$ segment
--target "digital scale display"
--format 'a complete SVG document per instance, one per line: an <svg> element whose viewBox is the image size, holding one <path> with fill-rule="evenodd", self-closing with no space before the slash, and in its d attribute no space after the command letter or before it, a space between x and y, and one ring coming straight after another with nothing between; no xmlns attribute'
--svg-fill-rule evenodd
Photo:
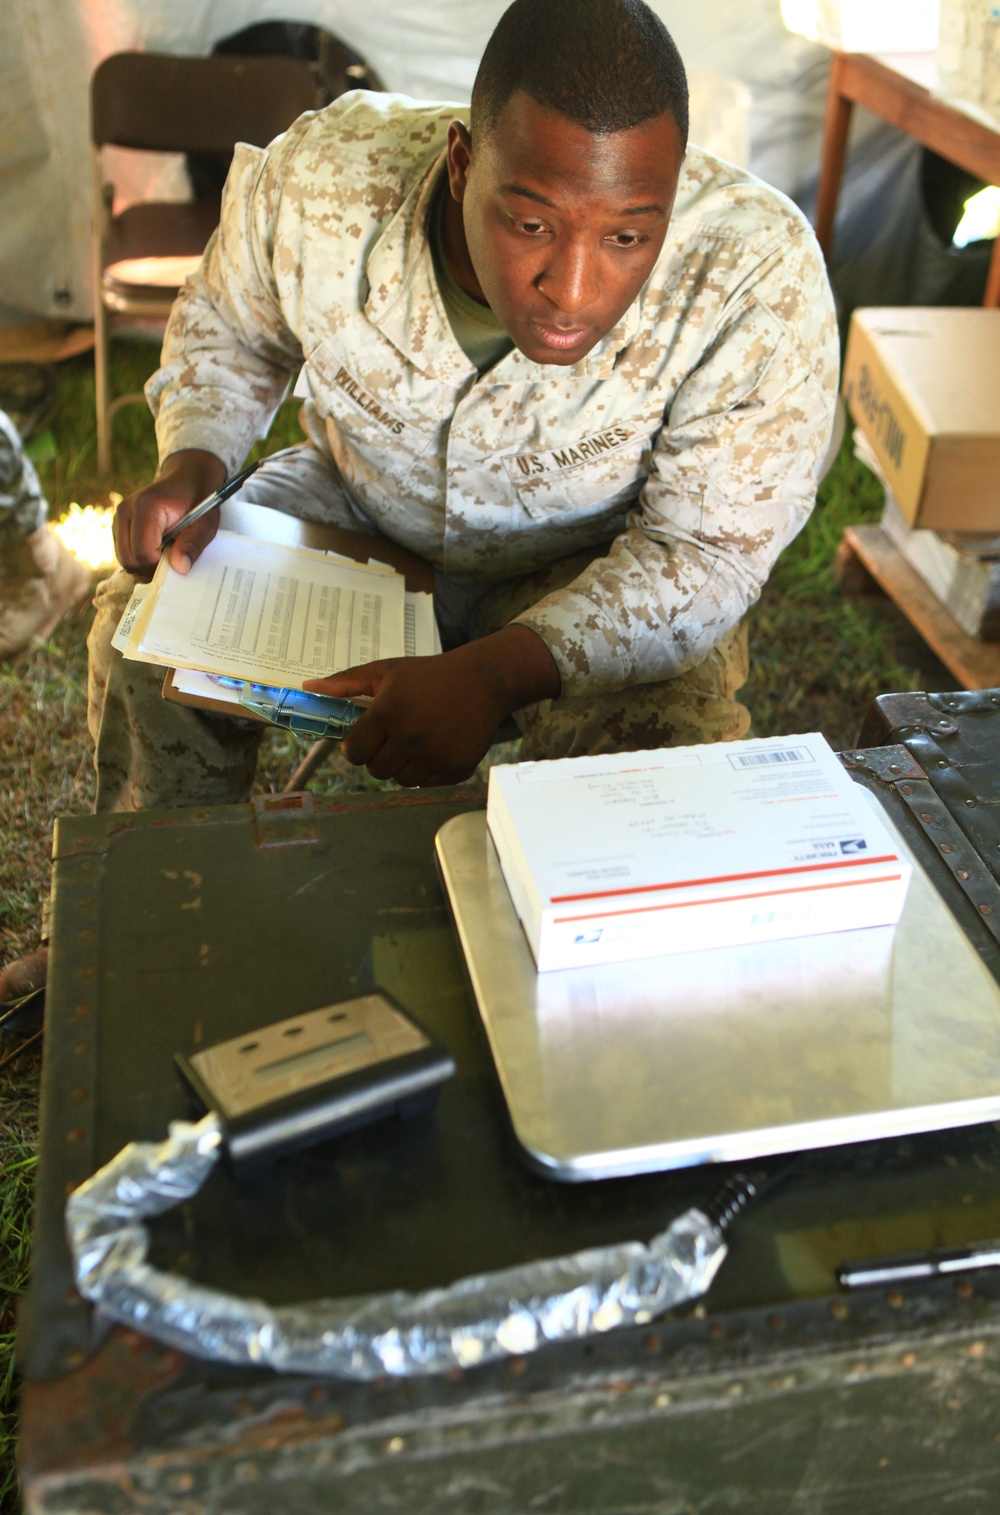
<svg viewBox="0 0 1000 1515"><path fill-rule="evenodd" d="M259 1164L382 1117L426 1108L434 1104L441 1084L455 1074L452 1055L382 990L320 1008L243 1034L175 1061L202 1106L219 1114L231 1158L237 1165Z"/></svg>

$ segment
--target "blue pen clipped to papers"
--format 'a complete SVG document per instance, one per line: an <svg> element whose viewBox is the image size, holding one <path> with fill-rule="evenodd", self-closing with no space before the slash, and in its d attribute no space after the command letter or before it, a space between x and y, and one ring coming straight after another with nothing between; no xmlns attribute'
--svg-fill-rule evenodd
<svg viewBox="0 0 1000 1515"><path fill-rule="evenodd" d="M343 738L364 713L365 706L344 698L314 694L299 690L266 686L224 676L215 676L215 681L225 687L240 691L240 705L256 716L294 733L315 738Z"/></svg>

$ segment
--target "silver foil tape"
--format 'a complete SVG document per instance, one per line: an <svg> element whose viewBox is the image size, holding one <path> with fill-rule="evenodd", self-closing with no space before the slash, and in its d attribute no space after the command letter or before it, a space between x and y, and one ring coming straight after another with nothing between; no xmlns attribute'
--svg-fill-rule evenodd
<svg viewBox="0 0 1000 1515"><path fill-rule="evenodd" d="M687 1210L645 1246L634 1241L466 1278L448 1287L414 1294L398 1292L272 1308L260 1300L238 1298L156 1269L147 1263L148 1235L143 1221L195 1195L223 1153L223 1139L217 1118L211 1113L195 1124L174 1122L164 1143L133 1143L75 1191L67 1202L67 1229L79 1291L109 1317L188 1354L215 1361L360 1380L427 1375L532 1352L548 1342L567 1341L650 1320L682 1302L705 1293L727 1252L720 1229L698 1209Z"/></svg>

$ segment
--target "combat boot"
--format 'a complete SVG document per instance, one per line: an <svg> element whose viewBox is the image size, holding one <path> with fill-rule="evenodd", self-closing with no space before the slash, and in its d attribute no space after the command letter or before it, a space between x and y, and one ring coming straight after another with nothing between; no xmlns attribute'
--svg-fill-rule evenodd
<svg viewBox="0 0 1000 1515"><path fill-rule="evenodd" d="M46 986L47 976L48 946L41 946L33 952L0 970L0 1005L8 1008L35 991Z"/></svg>
<svg viewBox="0 0 1000 1515"><path fill-rule="evenodd" d="M43 526L24 539L0 548L0 661L8 660L29 646L33 641L45 639L66 613L87 596L91 587L90 571L59 542L48 526Z"/></svg>

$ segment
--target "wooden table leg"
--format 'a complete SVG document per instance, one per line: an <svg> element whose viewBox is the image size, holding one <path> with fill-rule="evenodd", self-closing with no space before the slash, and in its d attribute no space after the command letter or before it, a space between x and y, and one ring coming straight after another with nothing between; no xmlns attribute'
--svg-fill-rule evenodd
<svg viewBox="0 0 1000 1515"><path fill-rule="evenodd" d="M845 159L848 131L854 102L841 95L842 61L841 55L834 55L831 63L820 172L817 193L815 224L817 238L825 259L829 262L832 243L834 220Z"/></svg>
<svg viewBox="0 0 1000 1515"><path fill-rule="evenodd" d="M882 588L858 555L848 534L845 532L836 550L832 567L834 582L842 593L851 596L871 596L884 595Z"/></svg>

